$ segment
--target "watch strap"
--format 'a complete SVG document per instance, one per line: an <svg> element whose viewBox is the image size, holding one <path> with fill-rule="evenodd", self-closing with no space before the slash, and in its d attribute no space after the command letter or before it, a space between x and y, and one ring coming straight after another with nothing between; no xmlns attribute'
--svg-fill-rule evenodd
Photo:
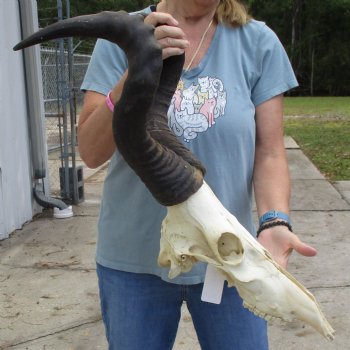
<svg viewBox="0 0 350 350"><path fill-rule="evenodd" d="M270 210L264 214L259 218L259 226L260 226L267 222L271 221L275 219L280 219L285 221L289 224L291 224L289 216L286 214L285 213L274 210Z"/></svg>

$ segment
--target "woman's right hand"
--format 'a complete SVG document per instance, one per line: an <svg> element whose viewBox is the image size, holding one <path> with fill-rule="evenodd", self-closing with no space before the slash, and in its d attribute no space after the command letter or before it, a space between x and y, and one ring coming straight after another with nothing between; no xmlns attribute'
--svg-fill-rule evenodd
<svg viewBox="0 0 350 350"><path fill-rule="evenodd" d="M186 48L189 46L189 43L184 32L179 28L177 20L169 14L160 12L152 12L145 18L144 22L155 27L154 35L160 45L162 49L162 54L163 60L171 56L180 55L184 53Z"/></svg>

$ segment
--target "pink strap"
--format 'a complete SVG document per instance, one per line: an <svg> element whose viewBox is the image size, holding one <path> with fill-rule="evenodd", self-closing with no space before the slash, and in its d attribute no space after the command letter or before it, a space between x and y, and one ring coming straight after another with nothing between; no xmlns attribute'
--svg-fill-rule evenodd
<svg viewBox="0 0 350 350"><path fill-rule="evenodd" d="M111 92L111 91L107 94L106 99L106 104L109 110L113 113L114 113L114 105L112 101L110 96Z"/></svg>

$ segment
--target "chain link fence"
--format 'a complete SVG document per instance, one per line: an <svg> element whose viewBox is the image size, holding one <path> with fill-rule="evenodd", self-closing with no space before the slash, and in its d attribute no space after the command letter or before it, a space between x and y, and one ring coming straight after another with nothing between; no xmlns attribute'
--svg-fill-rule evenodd
<svg viewBox="0 0 350 350"><path fill-rule="evenodd" d="M64 121L64 111L70 110L64 104L66 100L61 97L65 94L72 94L76 113L73 117L77 119L83 102L83 93L79 90L90 60L90 55L75 53L73 55L73 67L72 71L73 79L73 86L68 86L69 78L68 52L64 52L64 69L62 69L62 55L58 50L51 48L41 47L41 58L43 85L43 89L45 112L45 117L46 133L49 163L48 167L51 195L60 196L60 173L59 168L64 166L62 158L64 141L63 139L62 128ZM71 134L72 130L68 128L67 140L71 140ZM73 121L76 125L77 120Z"/></svg>

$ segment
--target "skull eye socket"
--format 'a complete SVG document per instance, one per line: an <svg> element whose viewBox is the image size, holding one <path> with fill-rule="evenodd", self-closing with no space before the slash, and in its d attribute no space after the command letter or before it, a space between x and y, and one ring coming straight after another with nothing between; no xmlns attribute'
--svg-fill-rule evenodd
<svg viewBox="0 0 350 350"><path fill-rule="evenodd" d="M244 249L240 240L237 236L229 232L224 232L220 237L218 241L218 251L222 259L226 262L231 263L235 265L241 262L244 254Z"/></svg>

